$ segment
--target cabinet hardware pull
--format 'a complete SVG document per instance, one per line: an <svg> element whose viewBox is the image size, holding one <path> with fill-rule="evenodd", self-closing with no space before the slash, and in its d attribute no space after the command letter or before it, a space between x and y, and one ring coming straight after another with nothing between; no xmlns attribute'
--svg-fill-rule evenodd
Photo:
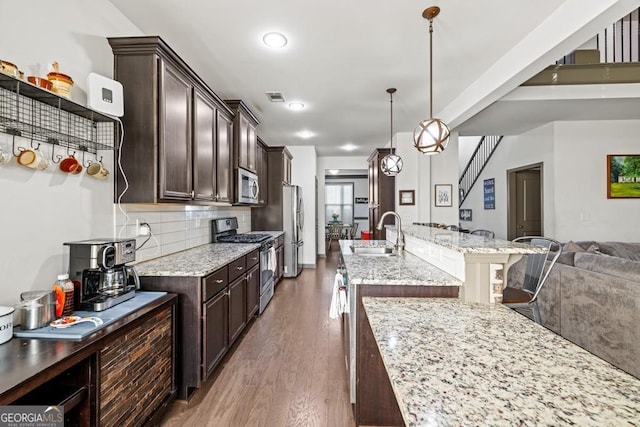
<svg viewBox="0 0 640 427"><path fill-rule="evenodd" d="M238 270L242 270L244 268L239 266L235 268Z"/></svg>
<svg viewBox="0 0 640 427"><path fill-rule="evenodd" d="M195 198L195 191L193 190L191 190L191 198Z"/></svg>
<svg viewBox="0 0 640 427"><path fill-rule="evenodd" d="M219 279L215 280L215 283L221 283L224 281L222 279Z"/></svg>

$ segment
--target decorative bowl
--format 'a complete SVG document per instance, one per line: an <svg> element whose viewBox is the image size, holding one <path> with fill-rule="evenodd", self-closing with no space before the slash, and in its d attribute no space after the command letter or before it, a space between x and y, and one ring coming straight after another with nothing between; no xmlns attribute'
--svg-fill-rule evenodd
<svg viewBox="0 0 640 427"><path fill-rule="evenodd" d="M47 79L39 77L33 76L28 76L27 78L28 82L39 87L43 88L47 90L52 90L53 85L52 82Z"/></svg>

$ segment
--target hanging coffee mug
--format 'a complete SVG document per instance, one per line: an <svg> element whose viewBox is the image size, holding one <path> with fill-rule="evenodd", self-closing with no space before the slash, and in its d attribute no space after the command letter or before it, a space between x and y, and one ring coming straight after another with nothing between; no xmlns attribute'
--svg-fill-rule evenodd
<svg viewBox="0 0 640 427"><path fill-rule="evenodd" d="M17 159L18 163L23 166L38 170L42 170L47 169L49 165L49 161L41 155L41 154L38 150L30 148L26 148L21 151Z"/></svg>
<svg viewBox="0 0 640 427"><path fill-rule="evenodd" d="M72 155L70 155L62 160L59 167L63 172L68 173L77 173L78 168L82 169L82 167L76 158Z"/></svg>
<svg viewBox="0 0 640 427"><path fill-rule="evenodd" d="M87 168L87 174L97 179L102 180L106 179L109 175L109 171L105 168L104 167L101 162L94 162L92 163Z"/></svg>

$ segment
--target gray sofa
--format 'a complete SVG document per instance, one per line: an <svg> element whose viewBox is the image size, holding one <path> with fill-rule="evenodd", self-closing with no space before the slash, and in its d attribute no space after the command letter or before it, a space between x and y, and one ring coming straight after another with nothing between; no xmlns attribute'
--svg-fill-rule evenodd
<svg viewBox="0 0 640 427"><path fill-rule="evenodd" d="M606 242L585 241L564 243L563 251L539 295L538 304L544 326L592 353L640 379L640 243ZM508 286L521 287L525 263L521 261L512 266L508 273Z"/></svg>

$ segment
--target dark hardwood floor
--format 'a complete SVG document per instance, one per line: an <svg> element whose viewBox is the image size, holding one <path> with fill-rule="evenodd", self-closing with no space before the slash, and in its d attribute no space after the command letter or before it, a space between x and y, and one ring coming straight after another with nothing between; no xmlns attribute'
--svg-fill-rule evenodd
<svg viewBox="0 0 640 427"><path fill-rule="evenodd" d="M336 265L337 244L326 259L318 259L317 269L304 269L300 276L294 279L283 279L277 287L274 297L263 314L254 321L233 352L223 363L216 375L194 394L188 403L180 401L173 402L162 421L163 426L231 426L235 427L252 426L319 426L346 427L355 425L348 394L348 382L343 352L340 320L328 316Z"/></svg>

